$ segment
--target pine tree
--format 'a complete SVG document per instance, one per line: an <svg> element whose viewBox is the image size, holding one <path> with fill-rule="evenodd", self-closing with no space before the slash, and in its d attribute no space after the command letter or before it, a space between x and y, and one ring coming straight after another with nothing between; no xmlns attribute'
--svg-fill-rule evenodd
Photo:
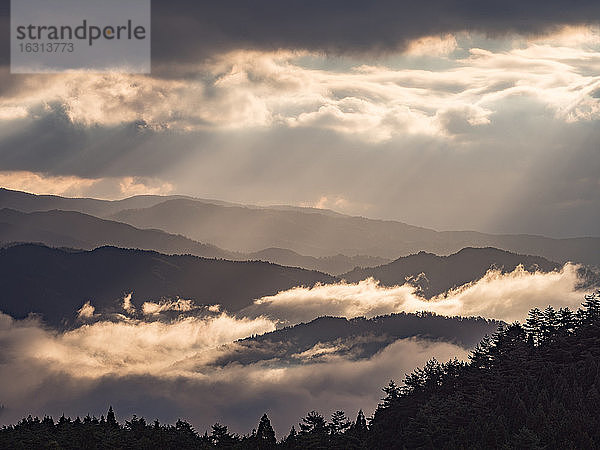
<svg viewBox="0 0 600 450"><path fill-rule="evenodd" d="M118 428L119 426L118 422L116 420L114 412L112 406L109 406L109 409L107 413L106 420L107 425L111 428Z"/></svg>
<svg viewBox="0 0 600 450"><path fill-rule="evenodd" d="M568 308L560 308L557 315L558 323L558 330L564 333L569 333L572 331L575 324L575 318L572 311Z"/></svg>
<svg viewBox="0 0 600 450"><path fill-rule="evenodd" d="M600 319L600 290L595 293L585 296L585 300L583 303L583 307L585 311L585 319L590 322L598 322Z"/></svg>
<svg viewBox="0 0 600 450"><path fill-rule="evenodd" d="M542 337L545 341L553 337L555 334L559 326L559 322L557 314L554 308L550 304L543 312L543 322L541 328Z"/></svg>
<svg viewBox="0 0 600 450"><path fill-rule="evenodd" d="M360 433L368 431L367 430L367 423L363 412L362 409L360 409L353 427L356 431Z"/></svg>
<svg viewBox="0 0 600 450"><path fill-rule="evenodd" d="M472 352L469 356L471 363L472 367L483 368L481 369L489 368L491 361L489 353L491 339L489 335L486 334Z"/></svg>
<svg viewBox="0 0 600 450"><path fill-rule="evenodd" d="M302 420L300 427L301 430L298 436L298 445L303 447L314 448L327 448L331 447L329 439L329 427L326 421L322 415L315 411L310 411Z"/></svg>
<svg viewBox="0 0 600 450"><path fill-rule="evenodd" d="M288 446L290 445L294 445L296 442L297 438L297 434L296 430L294 426L292 426L288 435L284 440L284 444L285 442Z"/></svg>
<svg viewBox="0 0 600 450"><path fill-rule="evenodd" d="M235 439L233 435L228 432L228 427L217 422L212 427L211 440L214 445L224 447L231 447L235 443Z"/></svg>
<svg viewBox="0 0 600 450"><path fill-rule="evenodd" d="M529 313L525 323L523 327L530 337L531 335L534 345L538 345L541 340L543 320L543 314L539 308L533 308Z"/></svg>
<svg viewBox="0 0 600 450"><path fill-rule="evenodd" d="M386 395L382 400L381 406L384 408L390 407L401 395L401 390L393 380L391 380L388 385L382 389ZM413 389L416 387L421 385L422 383L421 377L417 375L411 374L407 375L405 382L406 386Z"/></svg>
<svg viewBox="0 0 600 450"><path fill-rule="evenodd" d="M300 423L301 433L322 433L326 432L327 427L327 423L322 415L315 411L311 411L302 419L302 423Z"/></svg>
<svg viewBox="0 0 600 450"><path fill-rule="evenodd" d="M351 422L347 418L343 410L338 410L333 413L331 419L329 427L332 435L337 435L342 434L351 426Z"/></svg>
<svg viewBox="0 0 600 450"><path fill-rule="evenodd" d="M269 419L266 413L265 413L260 420L256 437L258 442L259 448L266 448L264 449L274 448L276 445L276 440L275 433L272 427Z"/></svg>

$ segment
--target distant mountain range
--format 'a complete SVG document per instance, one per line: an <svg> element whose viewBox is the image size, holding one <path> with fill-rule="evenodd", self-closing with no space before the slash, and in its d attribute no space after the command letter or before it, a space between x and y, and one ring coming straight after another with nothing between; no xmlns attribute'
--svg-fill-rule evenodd
<svg viewBox="0 0 600 450"><path fill-rule="evenodd" d="M469 231L457 231L439 232L398 222L320 213L314 210L304 212L300 210L254 209L237 206L221 206L188 199L173 199L145 208L124 210L112 215L112 219L131 224L140 228L158 228L232 250L250 252L269 247L286 248L305 255L324 256L340 253L350 255L359 254L387 258L395 258L422 251L445 255L469 246L482 247L495 247L514 252L538 255L560 262L570 261L600 265L600 238L595 237L558 239L528 235L495 235Z"/></svg>
<svg viewBox="0 0 600 450"><path fill-rule="evenodd" d="M11 209L0 209L0 244L33 242L55 247L66 247L90 250L104 245L156 251L167 254L190 254L196 256L234 260L260 260L288 266L297 267L333 274L344 273L356 267L374 266L386 263L388 259L378 257L337 255L319 258L301 255L290 250L271 248L248 254L226 251L212 245L200 243L180 235L169 234L161 230L147 229L139 229L127 224L99 218L79 212L54 210L25 213Z"/></svg>
<svg viewBox="0 0 600 450"><path fill-rule="evenodd" d="M160 230L142 230L126 224L99 218L78 212L53 210L49 211L25 213L5 208L0 210L0 243L24 242L42 243L51 246L90 250L101 246L110 245L118 247L152 250L168 254L189 254L212 258L239 259L239 255L222 250L212 245L202 244L182 236L170 234Z"/></svg>
<svg viewBox="0 0 600 450"><path fill-rule="evenodd" d="M429 299L450 289L475 281L483 277L490 268L496 268L504 272L512 272L518 265L522 265L526 270L548 272L558 269L562 266L539 256L521 255L493 248L465 248L456 253L448 256L440 256L424 252L400 258L388 264L370 268L358 268L340 276L350 282L357 282L369 277L377 278L383 286L403 285L407 281L419 287L420 294Z"/></svg>
<svg viewBox="0 0 600 450"><path fill-rule="evenodd" d="M236 259L243 259L267 261L282 265L320 271L334 275L338 275L358 267L369 267L381 265L389 262L390 260L385 258L361 255L351 256L340 254L332 256L322 257L314 257L301 255L293 251L279 248L270 248L257 252L246 254L242 257L236 255Z"/></svg>
<svg viewBox="0 0 600 450"><path fill-rule="evenodd" d="M326 210L280 206L267 207L245 206L210 200L202 200L178 196L141 196L118 201L87 199L71 199L54 196L40 196L2 189L0 193L0 206L26 212L54 209L77 211L129 224L139 228L160 229L169 233L180 234L196 241L217 246L230 252L253 253L272 248L285 249L307 256L324 257L340 254L352 256L363 255L380 258L393 259L422 251L443 255L454 253L465 247L494 247L518 253L536 255L561 263L571 261L600 266L600 237L588 237L557 239L531 235L495 235L469 231L451 231L441 232L398 222L347 216Z"/></svg>
<svg viewBox="0 0 600 450"><path fill-rule="evenodd" d="M236 311L250 304L255 299L297 286L311 286L317 283L331 283L337 279L319 272L281 266L264 262L239 262L202 258L191 256L168 256L152 251L129 250L112 247L102 247L92 251L73 251L49 248L41 245L23 244L0 249L0 271L2 279L0 310L16 318L23 318L29 313L40 313L50 324L60 324L65 319L73 319L78 309L88 300L101 312L122 312L121 303L124 296L132 291L131 303L138 309L144 301L158 301L164 298L176 298L193 299L198 305L210 305L219 304L229 311Z"/></svg>
<svg viewBox="0 0 600 450"><path fill-rule="evenodd" d="M521 263L528 270L553 271L566 259L598 264L600 238L552 239L536 236L497 236L471 232L438 232L391 221L373 220L309 208L245 206L180 197L140 196L118 201L39 196L0 188L0 272L2 276L0 310L20 319L30 313L40 313L49 323L59 324L74 318L77 310L88 300L100 311L120 311L123 296L133 291L132 304L138 308L145 301L181 297L206 305L220 304L232 313L243 309L256 299L298 286L312 286L316 283L356 282L372 276L386 286L409 282L418 287L424 297L429 298L481 278L489 268L496 267L509 272ZM541 256L527 256L493 248L461 248L496 240L518 247L538 249L524 253L537 255L556 254L556 263ZM600 277L596 269L586 268L585 278L590 286L598 283ZM457 246L458 253L442 256L415 250L438 248L437 253L452 253ZM390 262L389 255L416 252ZM296 250L305 250L314 256L301 255Z"/></svg>
<svg viewBox="0 0 600 450"><path fill-rule="evenodd" d="M0 208L8 208L26 212L53 210L77 211L100 217L104 217L122 210L132 208L141 208L150 207L170 199L187 198L182 196L165 196L145 195L135 196L121 200L105 200L89 198L74 198L62 197L54 195L37 195L24 192L0 188Z"/></svg>
<svg viewBox="0 0 600 450"><path fill-rule="evenodd" d="M8 189L0 187L0 208L8 208L28 212L51 210L77 211L100 217L107 217L120 211L139 208L147 208L166 201L180 199L185 199L207 204L222 206L234 206L252 209L270 209L290 211L315 212L335 216L343 215L330 210L307 207L300 207L285 205L262 206L252 205L246 205L214 199L201 199L180 195L169 195L165 196L153 195L138 195L120 200L109 200L90 198L79 198L63 197L55 195L41 195Z"/></svg>
<svg viewBox="0 0 600 450"><path fill-rule="evenodd" d="M323 273L258 261L233 261L177 255L168 256L157 252L109 247L101 247L91 251L52 248L34 244L19 244L0 249L0 272L2 276L2 293L0 297L0 310L17 318L25 317L29 313L40 313L49 323L57 324L74 318L78 309L88 300L101 312L122 312L122 298L133 291L132 304L138 310L143 302L177 298L192 299L198 305L219 304L233 313L248 306L256 299L298 286L312 286L316 283L335 283L342 279ZM479 249L471 248L447 257L422 253L410 256L371 270L356 270L343 275L348 281L358 281L371 275L386 285L402 284L407 280L420 287L424 296L429 297L465 283L479 279L491 266L511 270L520 263L531 270L551 271L560 266L542 258L518 255L490 248Z"/></svg>

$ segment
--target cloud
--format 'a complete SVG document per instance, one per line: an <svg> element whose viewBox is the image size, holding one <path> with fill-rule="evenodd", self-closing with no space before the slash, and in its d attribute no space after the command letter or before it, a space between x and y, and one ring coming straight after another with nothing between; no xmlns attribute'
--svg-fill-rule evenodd
<svg viewBox="0 0 600 450"><path fill-rule="evenodd" d="M38 194L60 195L70 197L78 197L93 196L97 198L119 198L137 195L165 195L171 192L174 188L172 184L161 180L142 177L133 177L129 176L120 178L113 177L87 178L71 175L51 175L44 173L20 170L16 171L0 171L0 186L5 188Z"/></svg>
<svg viewBox="0 0 600 450"><path fill-rule="evenodd" d="M142 306L142 310L144 315L156 315L166 311L171 311L188 312L196 308L193 304L193 301L188 299L177 299L176 301L170 300L163 301L158 303L152 302L144 302ZM212 312L218 312L218 304L217 309Z"/></svg>
<svg viewBox="0 0 600 450"><path fill-rule="evenodd" d="M120 193L125 196L146 195L164 195L173 191L174 187L171 183L159 181L160 180L152 180L149 182L139 177L130 177L124 177L119 183Z"/></svg>
<svg viewBox="0 0 600 450"><path fill-rule="evenodd" d="M133 292L126 294L123 298L122 307L125 312L130 313L135 313L135 308L132 304L131 300L133 293Z"/></svg>
<svg viewBox="0 0 600 450"><path fill-rule="evenodd" d="M600 168L595 142L599 139L600 101L600 37L599 27L587 26L522 38L514 35L487 37L473 33L453 33L457 48L449 54L395 54L382 58L333 57L329 54L294 50L263 51L236 49L173 68L167 77L157 69L153 77L117 74L25 76L7 80L0 104L0 167L12 173L31 172L49 177L77 177L76 183L65 192L111 198L140 193L174 193L258 204L316 204L322 196L328 197L328 205L348 213L401 221L439 229L474 229L487 232L544 234L554 236L595 235L600 201L596 174ZM416 46L437 41L434 34ZM88 188L81 180L95 181ZM347 201L335 206L336 198Z"/></svg>
<svg viewBox="0 0 600 450"><path fill-rule="evenodd" d="M443 39L447 34L467 30L492 35L501 35L514 32L526 35L535 35L551 33L561 26L596 23L600 20L600 9L595 1L588 0L571 3L567 6L559 0L521 2L513 0L500 3L430 0L406 4L387 0L372 2L353 0L330 0L325 3L315 0L283 3L275 0L258 0L250 4L242 0L230 0L217 3L204 1L176 0L157 0L152 3L152 54L153 68L170 63L184 63L210 57L215 54L238 49L251 49L255 50L300 49L333 54L378 54L411 48L410 42L426 36L439 36ZM0 31L8 37L8 7L0 10ZM0 55L0 62L7 63L9 59L8 51L4 50Z"/></svg>
<svg viewBox="0 0 600 450"><path fill-rule="evenodd" d="M429 310L444 314L483 315L511 321L524 318L528 309L535 306L577 306L584 295L575 288L579 282L575 266L568 264L559 271L545 274L527 272L521 269L507 274L491 271L481 280L430 301L417 297L409 286L381 287L371 279L358 283L317 286L311 289L297 288L257 300L254 306L236 317L215 308L195 308L189 301L179 300L144 304L145 316L129 313L102 316L94 313L92 304L88 302L80 309L80 326L62 331L47 329L34 318L17 321L0 313L0 345L3 350L0 379L12 381L0 385L0 397L5 408L0 421L10 424L27 414L77 415L102 414L111 403L124 418L136 414L171 422L180 417L188 418L201 432L217 421L231 425L234 431L248 432L265 410L270 415L280 435L309 410L316 409L328 415L335 409L345 409L351 416L360 408L371 412L381 397L380 389L390 379L401 381L404 375L433 357L445 361L454 357L465 359L468 351L454 344L409 338L382 345L378 353L358 354L352 348L362 349L364 336L357 340L322 342L282 360L274 351L236 342L240 338L271 331L285 322L292 323L326 314L350 317L359 315L372 316L389 312ZM234 356L244 352L251 352L249 361L237 361Z"/></svg>
<svg viewBox="0 0 600 450"><path fill-rule="evenodd" d="M529 310L534 307L544 308L549 305L575 308L581 303L582 293L577 289L580 282L577 265L567 264L559 271L530 273L520 267L509 273L493 270L488 271L482 279L429 300L424 299L415 293L415 288L409 284L391 287L382 287L373 278L352 284L343 282L338 284L318 285L312 288L298 287L256 300L252 306L246 308L243 313L253 316L266 316L290 324L310 320L314 317L326 315L350 317L362 316L369 317L403 311L407 312L430 311L444 315L479 316L507 321L524 320Z"/></svg>
<svg viewBox="0 0 600 450"><path fill-rule="evenodd" d="M320 209L331 209L343 213L355 214L359 212L366 214L373 205L367 204L361 204L354 202L339 195L331 195L321 195L316 202L301 202L299 206Z"/></svg>
<svg viewBox="0 0 600 450"><path fill-rule="evenodd" d="M153 54L153 61L161 63L165 61L187 61L234 49L299 49L340 54L381 53L405 49L412 40L431 35L444 36L455 31L471 30L493 35L515 32L526 34L537 34L553 31L561 24L580 24L597 22L600 18L600 7L590 0L567 5L558 1L530 1L526 3L511 0L496 4L485 2L469 2L432 0L407 4L384 0L375 2L333 0L325 3L314 0L282 3L272 0L260 0L251 5L241 0L226 1L221 3L176 0L170 2L162 1L153 3Z"/></svg>
<svg viewBox="0 0 600 450"><path fill-rule="evenodd" d="M40 173L35 173L27 171L2 171L0 174L0 185L6 188L11 189L42 194L46 194L76 196L80 195L87 191L96 184L98 180L82 178L75 176L46 176Z"/></svg>
<svg viewBox="0 0 600 450"><path fill-rule="evenodd" d="M92 318L94 315L95 309L96 308L91 305L90 301L87 301L78 311L78 316L77 314L78 319L83 320Z"/></svg>
<svg viewBox="0 0 600 450"><path fill-rule="evenodd" d="M447 34L442 36L426 36L410 41L406 48L405 53L409 55L424 56L443 56L448 55L457 50L458 45L456 38L453 34Z"/></svg>
<svg viewBox="0 0 600 450"><path fill-rule="evenodd" d="M0 100L0 120L9 121L43 117L59 105L65 119L77 125L113 127L134 122L155 131L232 130L283 125L291 127L317 127L355 135L369 142L385 141L404 133L444 136L457 134L437 117L447 111L464 118L465 123L474 126L490 124L489 116L506 100L518 94L542 102L555 112L556 117L568 121L598 119L599 101L592 94L600 85L592 68L600 68L600 29L591 27L577 33L577 40L567 33L555 35L553 43L526 41L507 50L490 50L473 45L492 45L494 41L472 36L459 39L455 36L430 36L414 42L412 53L426 53L430 59L421 69L394 66L393 58L371 65L352 60L341 70L332 66L329 58L318 54L295 51L262 52L237 50L215 56L209 60L189 68L196 76L190 77L173 75L168 79L122 74L66 74L45 76L42 83L35 84L22 81L22 86ZM431 46L458 48L459 42L465 57L458 55L449 60ZM427 68L435 59L445 61L444 66ZM409 59L399 61L406 66L412 65ZM574 46L561 46L561 39Z"/></svg>
<svg viewBox="0 0 600 450"><path fill-rule="evenodd" d="M15 321L5 315L1 315L2 341L9 352L19 350L21 359L39 361L52 365L75 377L96 378L113 373L121 376L148 373L159 374L169 372L171 366L177 362L194 356L199 352L254 334L260 334L275 330L274 322L264 318L249 319L237 318L222 313L212 317L185 317L168 322L158 321L143 321L118 315L112 320L98 320L64 332L58 332L45 329L35 320ZM88 302L81 309L80 319L92 318L93 307Z"/></svg>
<svg viewBox="0 0 600 450"><path fill-rule="evenodd" d="M12 423L27 414L79 415L104 413L111 403L122 418L135 414L172 422L181 417L188 419L202 432L216 421L228 424L237 432L248 432L263 413L268 412L280 436L305 413L315 408L326 414L343 407L352 415L360 408L372 412L380 397L380 389L391 378L399 379L432 357L444 360L455 357L466 358L466 350L452 344L408 339L397 341L370 358L355 360L336 355L323 355L314 363L307 357L297 364L284 364L267 360L248 365L232 363L222 367L210 363L228 348L220 347L220 343L269 329L266 321L239 321L223 316L204 321L180 320L169 324L134 322L99 322L62 333L45 330L34 320L16 321L0 314L0 340L3 350L0 378L12 382L0 384L0 397L5 408L0 419L1 423Z"/></svg>
<svg viewBox="0 0 600 450"><path fill-rule="evenodd" d="M542 44L566 47L572 47L582 45L595 45L600 44L600 36L599 32L600 26L597 25L593 26L578 25L580 26L566 26L558 28L555 32L539 36L533 36L529 37L528 42L536 44Z"/></svg>

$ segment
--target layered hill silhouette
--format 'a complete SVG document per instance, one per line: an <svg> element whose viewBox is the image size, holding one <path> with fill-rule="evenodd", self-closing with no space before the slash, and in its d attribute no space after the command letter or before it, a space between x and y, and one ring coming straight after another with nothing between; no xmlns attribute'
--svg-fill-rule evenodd
<svg viewBox="0 0 600 450"><path fill-rule="evenodd" d="M272 248L249 254L225 251L213 245L200 243L180 235L169 234L161 230L147 229L139 229L127 224L105 219L74 211L49 210L26 213L7 208L0 209L0 244L33 242L55 247L66 247L90 250L105 245L156 251L168 254L190 254L196 256L234 260L259 260L289 266L321 271L332 274L341 274L359 266L363 267L380 265L390 260L378 257L338 255L320 258L301 255L291 250Z"/></svg>
<svg viewBox="0 0 600 450"><path fill-rule="evenodd" d="M494 247L518 253L537 255L562 263L568 261L600 266L600 237L588 237L557 239L532 235L497 235L468 231L450 231L440 232L395 221L378 220L349 216L326 210L281 206L266 207L246 206L211 200L203 200L174 196L168 197L144 196L115 201L88 199L71 199L54 196L40 196L2 189L0 193L0 206L27 212L57 209L78 211L130 224L136 227L158 229L235 252L252 253L271 248L287 249L303 255L321 257L342 254L351 256L360 255L392 259L423 251L444 255L454 253L465 247Z"/></svg>
<svg viewBox="0 0 600 450"><path fill-rule="evenodd" d="M49 324L60 324L65 319L74 319L77 310L88 300L101 312L122 312L121 304L123 296L132 292L132 305L138 308L144 301L178 297L193 300L200 305L220 304L229 311L235 311L249 305L255 299L300 285L311 286L318 282L327 283L337 281L333 277L319 272L281 266L264 262L239 262L202 258L186 255L167 256L156 252L103 247L90 251L78 251L51 248L42 245L24 244L0 249L0 271L2 275L2 298L0 310L16 318L22 318L31 313L40 313Z"/></svg>
<svg viewBox="0 0 600 450"><path fill-rule="evenodd" d="M49 211L25 213L5 208L0 210L0 243L27 242L41 243L49 246L77 248L90 250L104 245L149 250L155 250L162 253L173 254L190 254L204 257L215 258L238 259L239 255L222 250L214 246L200 243L179 235L170 234L160 230L141 230L130 225L102 219L81 212L53 210Z"/></svg>
<svg viewBox="0 0 600 450"><path fill-rule="evenodd" d="M90 301L100 312L120 311L123 296L133 291L132 303L138 308L144 301L181 298L192 299L199 305L221 304L225 309L234 312L249 306L254 299L298 286L312 286L316 283L335 283L341 279L319 272L256 261L233 261L202 258L189 255L165 255L158 252L119 248L106 246L90 251L52 248L37 244L19 244L0 249L0 269L3 274L3 293L0 310L17 318L25 317L29 313L40 313L51 323L60 323L63 318L71 319L85 302ZM431 297L482 277L488 269L494 267L509 271L521 263L529 270L551 271L557 269L559 265L539 257L524 256L489 248L469 248L448 257L419 253L371 270L361 269L347 273L343 278L350 281L358 281L371 276L388 285L402 284L407 280L419 286L424 297Z"/></svg>
<svg viewBox="0 0 600 450"><path fill-rule="evenodd" d="M0 188L0 208L7 208L27 212L54 210L77 211L100 217L104 217L122 210L130 208L143 208L152 206L170 199L187 198L183 196L167 196L145 195L134 196L121 200L106 200L90 198L72 198L53 195L39 195L2 188Z"/></svg>
<svg viewBox="0 0 600 450"><path fill-rule="evenodd" d="M500 270L504 273L513 271L517 266L522 265L525 270L532 272L536 271L547 272L559 269L561 265L538 256L521 255L493 248L465 248L454 254L447 256L440 256L424 252L400 258L388 264L370 268L358 268L340 276L350 282L357 282L369 277L376 279L384 286L402 285L407 281L419 288L420 294L427 298L441 294L451 289L477 280L483 277L488 270L494 268Z"/></svg>
<svg viewBox="0 0 600 450"><path fill-rule="evenodd" d="M485 247L490 246L514 252L538 255L560 262L572 261L600 265L600 237L558 239L529 235L495 235L469 231L454 231L440 232L395 221L378 220L319 212L313 209L309 210L261 209L209 204L189 199L172 199L147 208L125 210L112 215L112 219L128 223L141 228L156 228L185 235L193 239L211 243L225 249L248 252L270 247L286 248L305 255L324 256L339 253L350 255L358 254L389 258L408 255L422 250L442 255L452 253L469 246Z"/></svg>
<svg viewBox="0 0 600 450"><path fill-rule="evenodd" d="M339 254L333 256L321 257L316 257L301 255L291 250L279 248L269 248L253 253L245 254L241 257L237 254L236 258L241 258L251 260L256 260L267 261L286 266L299 267L323 272L335 275L341 274L358 267L373 267L387 263L390 259L379 257L375 257L363 255L350 256Z"/></svg>
<svg viewBox="0 0 600 450"><path fill-rule="evenodd" d="M337 317L321 317L306 323L298 324L258 336L243 339L230 346L229 352L222 349L222 356L214 363L223 366L233 362L240 364L252 364L261 361L268 361L286 364L295 364L307 362L316 362L336 355L354 359L369 358L379 351L399 339L416 337L427 340L451 342L468 349L474 347L484 336L493 334L504 322L476 317L446 317L427 312L421 313L401 313L375 317L370 319L359 317L350 319Z"/></svg>

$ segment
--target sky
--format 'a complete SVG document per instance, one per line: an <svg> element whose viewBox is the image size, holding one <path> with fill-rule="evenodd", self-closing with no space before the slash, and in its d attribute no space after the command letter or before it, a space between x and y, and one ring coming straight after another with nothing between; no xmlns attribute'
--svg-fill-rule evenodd
<svg viewBox="0 0 600 450"><path fill-rule="evenodd" d="M0 186L37 193L115 198L139 194L181 194L253 204L288 204L328 208L348 214L397 220L440 230L470 229L498 233L529 233L553 236L597 236L600 213L600 26L600 5L595 2L458 2L424 1L409 5L398 2L316 1L199 2L154 0L152 14L152 75L96 74L10 75L8 68L8 5L0 6L0 32L6 39L0 57Z"/></svg>

